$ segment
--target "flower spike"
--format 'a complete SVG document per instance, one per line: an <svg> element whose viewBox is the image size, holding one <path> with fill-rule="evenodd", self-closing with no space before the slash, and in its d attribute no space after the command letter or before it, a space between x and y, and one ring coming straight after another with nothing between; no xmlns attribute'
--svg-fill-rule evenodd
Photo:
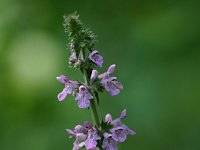
<svg viewBox="0 0 200 150"><path fill-rule="evenodd" d="M99 104L99 92L107 91L111 96L118 95L123 88L123 85L119 82L118 82L116 77L112 75L116 68L115 63L109 66L106 72L99 74L98 71L100 72L97 67L102 68L104 63L104 59L95 48L96 41L96 37L93 32L83 26L82 22L79 19L79 15L76 13L70 15L64 16L64 22L65 32L67 32L69 41L67 49L69 50L70 54L68 59L69 67L73 68L80 69L83 76L84 81L78 81L69 79L67 76L63 75L56 77L57 80L64 85L63 90L57 96L59 101L63 101L69 95L73 95L77 103L78 108L86 109L91 109L93 121L93 123L86 121L81 125L76 125L73 130L69 129L66 129L67 134L68 132L69 137L75 139L72 150L78 150L83 148L87 150L118 150L118 143L126 141L128 135L135 135L136 132L127 127L122 121L126 116L126 108L122 111L118 118L113 119L110 113L104 116L106 117L100 121L96 106L96 103Z"/></svg>

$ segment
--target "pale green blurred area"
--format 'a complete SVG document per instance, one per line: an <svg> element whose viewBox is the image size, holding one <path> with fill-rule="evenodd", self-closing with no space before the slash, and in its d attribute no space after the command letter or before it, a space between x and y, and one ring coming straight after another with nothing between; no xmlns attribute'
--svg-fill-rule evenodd
<svg viewBox="0 0 200 150"><path fill-rule="evenodd" d="M119 150L200 150L200 144L200 31L200 3L194 0L182 1L167 0L163 1L132 0L98 1L90 0L86 1L64 0L59 1L53 0L46 1L34 0L0 0L0 7L0 150L68 150L72 149L73 140L69 139L64 129L70 128L86 120L91 120L90 111L78 108L76 103L72 97L60 103L57 99L57 95L64 86L56 81L55 77L61 74L66 74L72 79L81 79L79 71L70 70L67 66L67 59L70 55L66 50L66 41L67 37L62 26L64 14L78 11L85 26L90 27L98 36L98 43L97 48L104 57L104 68L100 71L104 72L109 65L115 63L117 67L115 74L125 87L118 96L111 97L106 93L100 95L101 100L99 110L101 117L110 112L114 117L118 117L121 110L127 108L127 117L124 122L138 134L133 137L129 136L126 142L119 145Z"/></svg>

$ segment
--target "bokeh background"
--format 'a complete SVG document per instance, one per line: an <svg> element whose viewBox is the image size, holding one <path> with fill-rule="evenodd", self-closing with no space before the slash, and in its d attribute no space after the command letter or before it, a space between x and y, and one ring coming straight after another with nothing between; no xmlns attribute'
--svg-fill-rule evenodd
<svg viewBox="0 0 200 150"><path fill-rule="evenodd" d="M111 97L106 93L100 95L101 100L99 111L102 117L108 112L117 118L122 109L126 108L128 116L124 122L138 134L133 137L129 136L126 142L118 145L120 150L200 150L200 15L199 2L194 0L165 0L161 1L155 0L117 0L105 1L89 0L85 1L71 0L0 0L0 7L0 150L71 150L73 140L68 138L65 129L91 119L89 110L78 109L77 105L73 98L69 97L61 103L57 101L57 95L64 86L56 81L55 77L61 74L66 74L72 79L81 79L80 72L67 68L67 59L69 55L66 49L67 36L63 28L63 15L77 11L86 27L90 27L98 36L97 48L104 57L104 64L103 72L111 64L115 63L117 67L115 74L125 87L119 96Z"/></svg>

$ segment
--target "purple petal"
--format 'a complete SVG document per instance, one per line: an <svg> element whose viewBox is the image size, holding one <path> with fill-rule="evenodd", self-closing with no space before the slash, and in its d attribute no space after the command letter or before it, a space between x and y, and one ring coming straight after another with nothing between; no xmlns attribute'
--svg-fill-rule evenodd
<svg viewBox="0 0 200 150"><path fill-rule="evenodd" d="M121 126L117 127L116 127L110 130L112 133L112 137L115 141L120 142L124 142L125 141L127 136L126 131L126 129L125 129Z"/></svg>
<svg viewBox="0 0 200 150"><path fill-rule="evenodd" d="M99 55L98 54L98 59L94 62L100 67L104 66L103 65L103 57Z"/></svg>
<svg viewBox="0 0 200 150"><path fill-rule="evenodd" d="M125 131L123 129L120 133L116 134L113 135L116 137L117 137L117 141L120 142L124 142L125 141L127 136ZM113 137L113 139L114 139L114 138Z"/></svg>
<svg viewBox="0 0 200 150"><path fill-rule="evenodd" d="M112 65L108 68L107 73L110 74L114 72L115 70L116 65L114 64Z"/></svg>
<svg viewBox="0 0 200 150"><path fill-rule="evenodd" d="M109 76L107 72L103 73L99 75L98 76L99 79L108 78Z"/></svg>
<svg viewBox="0 0 200 150"><path fill-rule="evenodd" d="M137 134L136 133L136 132L128 128L128 134L133 135Z"/></svg>
<svg viewBox="0 0 200 150"><path fill-rule="evenodd" d="M88 92L86 95L87 99L93 99L93 96Z"/></svg>
<svg viewBox="0 0 200 150"><path fill-rule="evenodd" d="M69 129L66 129L67 133L71 136L69 137L75 137L76 133L75 135L75 132Z"/></svg>
<svg viewBox="0 0 200 150"><path fill-rule="evenodd" d="M99 150L99 148L97 147L95 147L93 148L87 150Z"/></svg>
<svg viewBox="0 0 200 150"><path fill-rule="evenodd" d="M77 133L81 133L83 129L83 126L79 125L75 126L75 132Z"/></svg>
<svg viewBox="0 0 200 150"><path fill-rule="evenodd" d="M106 132L102 135L106 138L108 138L112 136L112 134Z"/></svg>
<svg viewBox="0 0 200 150"><path fill-rule="evenodd" d="M105 86L105 88L110 94L112 96L118 95L120 92L120 90L116 88L112 87Z"/></svg>
<svg viewBox="0 0 200 150"><path fill-rule="evenodd" d="M108 79L102 80L102 83L104 87L106 90L107 91L109 92L111 96L112 96L116 95L120 93L120 90L118 89L117 88L112 82L111 80L110 82L110 78Z"/></svg>
<svg viewBox="0 0 200 150"><path fill-rule="evenodd" d="M127 127L125 124L123 124L119 127L122 127L124 131L126 131L127 134L134 135L136 134L136 132Z"/></svg>
<svg viewBox="0 0 200 150"><path fill-rule="evenodd" d="M70 80L70 86L73 88L78 88L80 86L78 84L80 83L77 81Z"/></svg>
<svg viewBox="0 0 200 150"><path fill-rule="evenodd" d="M89 131L87 140L86 141L85 145L86 149L91 149L96 147L97 143L95 139L94 138L93 133Z"/></svg>
<svg viewBox="0 0 200 150"><path fill-rule="evenodd" d="M85 144L85 142L81 142L79 145L79 147L83 147Z"/></svg>
<svg viewBox="0 0 200 150"><path fill-rule="evenodd" d="M106 149L107 150L117 150L117 142L115 141L110 137L107 138L105 137L102 144L102 148Z"/></svg>
<svg viewBox="0 0 200 150"><path fill-rule="evenodd" d="M82 133L78 133L76 134L77 140L79 143L80 143L86 140L87 136L86 134Z"/></svg>
<svg viewBox="0 0 200 150"><path fill-rule="evenodd" d="M77 142L74 142L73 145L74 145L72 150L79 150L80 147L79 146Z"/></svg>
<svg viewBox="0 0 200 150"><path fill-rule="evenodd" d="M77 133L76 136L76 141L75 142L77 143L79 147L83 147L87 138L87 134L81 133Z"/></svg>
<svg viewBox="0 0 200 150"><path fill-rule="evenodd" d="M122 125L121 118L118 118L114 120L110 123L115 127L117 127Z"/></svg>
<svg viewBox="0 0 200 150"><path fill-rule="evenodd" d="M88 130L92 128L92 124L90 122L86 121L83 123L83 128L88 131Z"/></svg>
<svg viewBox="0 0 200 150"><path fill-rule="evenodd" d="M121 130L125 128L122 126L118 126L116 127L115 127L110 130L112 133L118 130Z"/></svg>
<svg viewBox="0 0 200 150"><path fill-rule="evenodd" d="M119 82L115 81L113 81L113 83L117 88L122 89L123 89L123 85Z"/></svg>
<svg viewBox="0 0 200 150"><path fill-rule="evenodd" d="M126 109L125 109L121 112L120 117L121 119L126 117Z"/></svg>
<svg viewBox="0 0 200 150"><path fill-rule="evenodd" d="M90 105L90 101L88 100L81 99L83 100L79 100L78 103L79 108L88 108Z"/></svg>
<svg viewBox="0 0 200 150"><path fill-rule="evenodd" d="M69 85L68 84L65 88L65 89L67 93L68 94L72 94L73 92L73 88Z"/></svg>
<svg viewBox="0 0 200 150"><path fill-rule="evenodd" d="M113 81L117 82L114 80L118 79L115 77L108 77L107 80L110 81L115 82Z"/></svg>
<svg viewBox="0 0 200 150"><path fill-rule="evenodd" d="M87 141L86 140L85 146L87 150L90 149L95 148L97 144L97 142L95 140L91 139Z"/></svg>
<svg viewBox="0 0 200 150"><path fill-rule="evenodd" d="M90 101L87 96L86 94L80 94L78 93L75 99L78 100L78 104L79 108L88 108L90 105ZM90 98L90 97L89 96L89 98Z"/></svg>
<svg viewBox="0 0 200 150"><path fill-rule="evenodd" d="M125 125L123 123L122 128L123 126L124 130L126 130L128 134L133 135L137 134L136 133L136 132L132 130Z"/></svg>
<svg viewBox="0 0 200 150"><path fill-rule="evenodd" d="M63 101L66 97L68 94L65 88L64 88L62 92L58 94L58 99L59 101Z"/></svg>
<svg viewBox="0 0 200 150"><path fill-rule="evenodd" d="M89 57L93 56L94 54L98 54L98 51L97 50L93 50L89 55Z"/></svg>
<svg viewBox="0 0 200 150"><path fill-rule="evenodd" d="M58 77L55 78L60 82L63 83L65 83L69 82L69 80L66 76L62 75Z"/></svg>

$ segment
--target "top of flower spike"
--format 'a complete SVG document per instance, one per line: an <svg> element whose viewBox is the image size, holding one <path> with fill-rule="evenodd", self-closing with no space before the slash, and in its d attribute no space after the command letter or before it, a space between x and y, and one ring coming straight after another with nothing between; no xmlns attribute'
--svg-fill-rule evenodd
<svg viewBox="0 0 200 150"><path fill-rule="evenodd" d="M74 14L66 15L62 18L64 18L64 24L63 24L65 28L65 32L67 32L71 34L76 34L73 32L77 32L74 30L80 30L82 28L82 24L80 20L79 19L79 15L77 15L76 11ZM73 33L70 33L71 32Z"/></svg>
<svg viewBox="0 0 200 150"><path fill-rule="evenodd" d="M63 75L57 77L57 80L63 84L64 84L64 88L62 92L58 94L59 101L64 100L66 96L70 94L74 96L78 103L79 108L91 108L95 112L95 105L90 107L90 100L99 102L98 92L102 92L104 89L112 96L119 94L121 89L123 89L122 84L116 80L117 78L112 76L115 70L115 64L111 65L105 73L99 74L97 70L93 70L95 66L103 67L103 58L95 48L94 46L96 41L95 36L89 29L84 28L82 23L79 19L79 15L75 13L64 17L64 24L65 30L68 34L68 41L69 39L68 48L70 51L69 63L70 67L79 68L84 75L85 83L78 81L74 81ZM71 138L76 138L74 145L73 150L77 150L84 147L88 150L98 150L103 148L107 150L117 150L117 143L125 141L128 134L132 135L136 134L133 130L129 129L124 123L123 125L122 119L126 117L126 110L121 112L119 117L113 120L111 115L107 114L105 117L105 121L103 120L100 122L98 118L98 113L94 114L94 117L96 122L96 126L94 126L90 123L86 122L82 125L77 125L74 130L66 129Z"/></svg>
<svg viewBox="0 0 200 150"><path fill-rule="evenodd" d="M94 45L96 44L96 37L92 31L84 27L83 26L82 22L79 19L79 14L78 16L76 12L74 14L66 15L64 17L64 24L65 32L67 32L69 41L69 48L71 52L75 52L75 53L78 59L79 54L81 49L87 49L91 51L94 49Z"/></svg>

